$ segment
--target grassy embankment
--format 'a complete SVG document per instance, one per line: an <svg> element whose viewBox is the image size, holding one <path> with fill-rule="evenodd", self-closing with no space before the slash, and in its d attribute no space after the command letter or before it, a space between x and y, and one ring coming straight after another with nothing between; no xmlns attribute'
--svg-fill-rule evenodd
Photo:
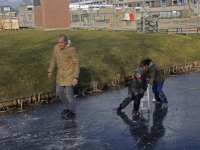
<svg viewBox="0 0 200 150"><path fill-rule="evenodd" d="M118 74L123 75L129 75L133 74L135 69L143 58L149 57L156 63L159 68L174 66L178 64L182 64L186 62L192 62L200 59L200 36L196 34L190 34L190 36L178 35L156 34L158 33L139 34L132 32L118 31L120 32L98 31L77 30L71 31L67 30L49 31L47 32L31 30L26 30L22 31L0 31L0 100L2 100L22 96L30 95L36 92L48 91L55 90L55 70L53 74L53 79L49 81L47 77L47 71L52 55L54 45L57 44L57 36L63 33L67 35L70 40L74 42L75 45L78 49L81 61L81 76L80 83L84 83L92 81L99 81L102 79L109 79L114 77Z"/></svg>

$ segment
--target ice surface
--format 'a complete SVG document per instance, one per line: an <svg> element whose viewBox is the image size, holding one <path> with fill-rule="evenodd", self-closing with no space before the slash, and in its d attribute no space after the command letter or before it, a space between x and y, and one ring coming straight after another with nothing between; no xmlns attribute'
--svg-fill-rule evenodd
<svg viewBox="0 0 200 150"><path fill-rule="evenodd" d="M113 90L88 96L76 98L76 118L72 120L64 120L59 116L63 109L62 103L57 103L44 105L40 108L28 108L27 111L21 112L14 111L11 113L0 113L0 139L1 147L0 149L18 150L62 150L69 149L92 150L96 149L99 150L112 149L116 150L129 149L156 149L160 150L179 149L199 149L200 145L200 132L199 134L200 120L199 110L200 106L200 91L190 89L200 87L200 73L196 73L194 74L186 74L175 77L170 77L165 81L163 90L167 97L169 103L167 108L162 109L161 105L157 104L151 103L151 110L150 114L144 114L143 117L132 116L131 110L132 106L128 105L126 109L122 110L122 113L117 114L116 109L121 102L127 95L127 88L123 88L119 90ZM154 97L150 89L150 95L151 101Z"/></svg>

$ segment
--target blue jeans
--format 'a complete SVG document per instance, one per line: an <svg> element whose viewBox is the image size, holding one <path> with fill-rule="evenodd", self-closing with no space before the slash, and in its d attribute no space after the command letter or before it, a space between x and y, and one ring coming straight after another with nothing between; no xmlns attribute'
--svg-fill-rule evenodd
<svg viewBox="0 0 200 150"><path fill-rule="evenodd" d="M62 101L64 105L64 108L67 109L71 110L71 111L75 112L75 101L73 89L73 86L61 86L58 84L56 84L56 92ZM64 88L66 93L65 95L64 90Z"/></svg>
<svg viewBox="0 0 200 150"><path fill-rule="evenodd" d="M159 82L155 84L153 84L152 89L153 92L155 96L155 100L157 101L161 101L162 103L165 102L163 103L168 103L167 98L164 93L162 89L164 82L165 81L160 81L162 82Z"/></svg>

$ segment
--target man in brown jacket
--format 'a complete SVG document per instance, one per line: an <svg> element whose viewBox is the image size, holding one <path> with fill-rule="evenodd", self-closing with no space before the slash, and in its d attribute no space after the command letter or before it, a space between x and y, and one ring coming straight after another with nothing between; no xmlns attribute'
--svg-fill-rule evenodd
<svg viewBox="0 0 200 150"><path fill-rule="evenodd" d="M48 71L48 78L51 79L52 77L52 73L54 69L55 65L57 65L57 69L56 86L56 92L62 101L64 105L64 109L61 114L62 116L71 117L75 116L75 101L73 89L73 86L77 86L80 69L80 62L77 49L73 46L73 44L69 39L68 41L67 36L62 34L58 38L58 43L59 44L55 45L53 55ZM64 88L66 93L65 95L64 90Z"/></svg>

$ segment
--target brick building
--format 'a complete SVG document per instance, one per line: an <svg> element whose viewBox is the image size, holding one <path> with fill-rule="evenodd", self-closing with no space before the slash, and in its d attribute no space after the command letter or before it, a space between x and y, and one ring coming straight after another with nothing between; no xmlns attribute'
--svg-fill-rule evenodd
<svg viewBox="0 0 200 150"><path fill-rule="evenodd" d="M69 4L69 0L33 0L34 4L34 8L35 24L35 28L38 30L47 30L64 29L69 29L70 27L70 17Z"/></svg>

